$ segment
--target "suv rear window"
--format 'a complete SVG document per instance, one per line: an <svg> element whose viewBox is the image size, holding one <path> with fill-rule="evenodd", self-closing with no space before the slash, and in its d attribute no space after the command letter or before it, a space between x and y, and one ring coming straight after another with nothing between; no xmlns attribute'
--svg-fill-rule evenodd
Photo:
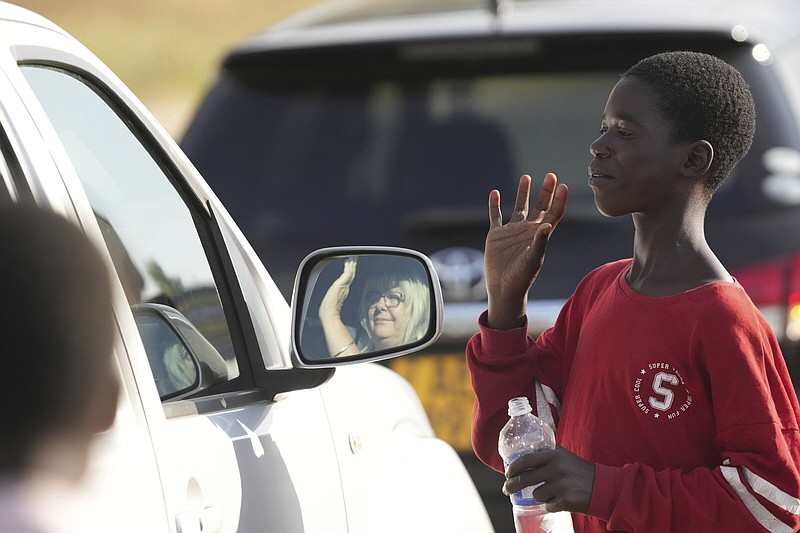
<svg viewBox="0 0 800 533"><path fill-rule="evenodd" d="M610 88L618 78L617 74L595 73L567 75L492 76L467 79L438 79L415 83L383 79L351 91L318 89L259 91L231 84L228 89L238 94L228 100L238 104L227 112L241 114L241 121L230 121L225 125L253 129L252 146L237 146L240 171L228 177L239 185L225 190L235 201L240 223L248 232L277 242L307 232L324 241L345 234L357 241L398 240L396 218L403 217L405 228L436 219L458 221L473 214L485 223L484 203L491 187L514 187L520 173L529 172L535 176L553 170L574 189L570 211L578 216L599 217L586 182L589 144L599 126L599 116ZM311 204L334 216L306 217L298 220L295 214ZM370 224L356 223L365 210L370 211ZM269 180L269 191L262 189L261 178ZM560 162L560 169L545 166L554 161Z"/></svg>
<svg viewBox="0 0 800 533"><path fill-rule="evenodd" d="M602 111L609 92L627 67L650 51L632 38L623 40L629 47L598 49L600 36L539 43L491 48L492 53L521 53L534 48L542 50L535 58L484 58L476 63L441 56L452 48L432 47L439 55L421 53L420 45L399 47L394 55L381 48L371 60L364 51L310 51L232 56L188 132L182 145L229 208L286 295L291 291L291 273L305 254L317 247L357 243L408 246L429 254L452 246L482 250L487 226L486 203L490 188L499 188L509 209L519 175L529 173L538 181L550 170L570 186L570 204L553 247L569 247L569 253L550 254L537 286L536 298L565 298L590 268L629 255L632 232L629 218L606 220L596 210L590 188L586 185L590 143L598 134ZM708 216L727 226L720 218L792 207L764 194L762 153L776 146L795 146L796 132L785 130L791 122L773 118L786 113L785 101L772 84L774 73L754 60L748 48L729 41L696 42L738 67L749 81L757 101L760 124L776 124L776 128L761 128L751 153L727 179L711 204ZM748 260L726 233L711 243L731 268ZM639 38L651 48L665 43ZM602 246L598 246L597 231L602 232Z"/></svg>

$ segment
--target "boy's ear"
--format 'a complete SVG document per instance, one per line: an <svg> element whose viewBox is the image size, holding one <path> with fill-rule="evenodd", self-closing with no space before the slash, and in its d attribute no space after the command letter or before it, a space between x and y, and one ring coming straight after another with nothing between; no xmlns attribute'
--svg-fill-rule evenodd
<svg viewBox="0 0 800 533"><path fill-rule="evenodd" d="M690 178L695 178L705 175L709 170L713 160L714 152L712 145L707 141L703 140L699 140L692 143L689 147L683 170L686 176Z"/></svg>

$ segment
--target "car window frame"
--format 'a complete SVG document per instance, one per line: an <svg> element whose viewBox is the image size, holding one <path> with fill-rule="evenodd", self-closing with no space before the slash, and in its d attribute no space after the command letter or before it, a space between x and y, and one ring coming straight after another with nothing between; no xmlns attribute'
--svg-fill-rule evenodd
<svg viewBox="0 0 800 533"><path fill-rule="evenodd" d="M35 204L34 194L30 187L26 178L26 174L22 159L24 155L22 151L18 149L20 142L16 136L19 132L12 126L13 122L9 114L8 106L14 106L18 100L18 96L5 73L0 70L0 157L0 181L4 186L0 188L0 202L8 201Z"/></svg>
<svg viewBox="0 0 800 533"><path fill-rule="evenodd" d="M54 60L25 58L17 61L18 67L38 67L58 70L77 79L98 95L129 130L158 166L185 204L190 213L220 297L240 373L238 377L174 402L166 400L161 403L168 417L184 415L188 408L171 409L169 404L202 400L188 410L197 413L224 409L232 407L231 396L236 399L233 404L247 403L263 397L263 393L256 390L253 374L253 344L254 333L247 328L252 328L239 284L219 228L208 204L204 203L190 186L181 171L147 126L131 110L127 103L99 77L72 63ZM66 192L75 208L82 225L98 226L93 214L90 221L84 213L94 213L69 155L55 131L47 146L64 181ZM31 87L26 86L41 113L32 113L34 122L41 128L42 119L46 120L48 128L53 128L48 115L42 108L37 96ZM65 169L74 176L74 180L64 179ZM23 96L24 105L30 110L31 103ZM77 204L86 204L87 209L77 209ZM128 307L129 318L133 322L133 315ZM58 142L55 152L51 142Z"/></svg>
<svg viewBox="0 0 800 533"><path fill-rule="evenodd" d="M10 204L18 197L17 192L19 188L17 184L21 175L21 168L12 148L8 136L1 120L0 121L0 182L2 182L2 186L0 186L0 206ZM29 191L26 187L23 191ZM31 200L30 195L26 199Z"/></svg>

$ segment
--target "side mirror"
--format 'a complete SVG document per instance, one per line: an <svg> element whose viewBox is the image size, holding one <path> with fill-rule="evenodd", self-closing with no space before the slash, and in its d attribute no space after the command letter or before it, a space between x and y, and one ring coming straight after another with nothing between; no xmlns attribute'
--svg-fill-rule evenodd
<svg viewBox="0 0 800 533"><path fill-rule="evenodd" d="M130 306L147 354L161 400L173 400L180 399L228 380L228 370L225 360L214 347L194 326L184 315L174 308L164 305L147 303Z"/></svg>
<svg viewBox="0 0 800 533"><path fill-rule="evenodd" d="M363 247L359 248L326 248L310 254L300 265L292 301L293 315L293 353L296 365L303 368L328 367L363 361L377 361L419 351L432 344L442 333L443 304L440 284L432 265L427 256L412 250L384 247Z"/></svg>

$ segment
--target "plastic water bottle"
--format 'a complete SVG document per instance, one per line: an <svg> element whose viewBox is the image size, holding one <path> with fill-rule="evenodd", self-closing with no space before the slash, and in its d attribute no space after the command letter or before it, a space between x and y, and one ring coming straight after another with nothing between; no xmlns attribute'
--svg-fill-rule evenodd
<svg viewBox="0 0 800 533"><path fill-rule="evenodd" d="M506 467L518 457L527 453L555 448L555 437L552 428L541 419L532 414L532 410L529 401L526 397L517 397L508 401L508 413L511 418L500 432L498 444L498 451ZM547 512L544 504L535 500L532 494L536 486L526 487L510 496L514 518L516 533L534 533L542 531L552 531L548 525Z"/></svg>

